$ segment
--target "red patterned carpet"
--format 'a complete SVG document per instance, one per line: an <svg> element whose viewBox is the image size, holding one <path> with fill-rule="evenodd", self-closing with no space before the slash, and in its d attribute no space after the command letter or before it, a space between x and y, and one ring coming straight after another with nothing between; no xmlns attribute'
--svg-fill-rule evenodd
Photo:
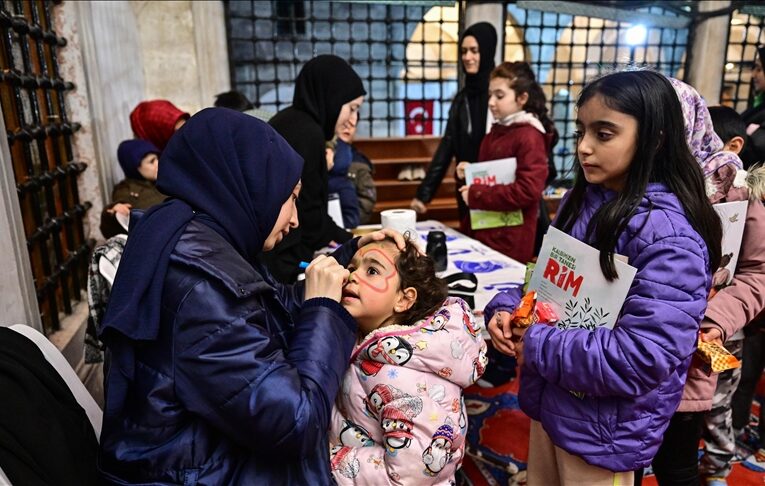
<svg viewBox="0 0 765 486"><path fill-rule="evenodd" d="M475 386L465 390L465 400L469 418L468 439L469 449L461 471L458 476L458 484L481 486L493 486L497 485L518 486L526 484L526 463L528 455L529 420L519 408L517 399L518 379L499 387L486 389ZM728 479L728 484L732 486L765 486L765 463L757 463L752 456L753 451L750 443L740 442L732 474ZM765 401L765 380L761 381L757 399L753 405L752 421L745 435L756 441L759 400ZM649 471L643 481L643 486L654 486L658 483Z"/></svg>

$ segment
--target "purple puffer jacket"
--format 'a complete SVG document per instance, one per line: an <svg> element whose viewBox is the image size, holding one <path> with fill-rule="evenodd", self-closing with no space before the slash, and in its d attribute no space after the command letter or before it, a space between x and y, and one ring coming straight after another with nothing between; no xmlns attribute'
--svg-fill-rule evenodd
<svg viewBox="0 0 765 486"><path fill-rule="evenodd" d="M677 198L661 184L650 184L638 208L618 242L616 252L627 257L638 270L614 330L562 330L542 324L531 325L524 337L524 358L519 399L521 407L532 419L540 421L554 443L570 453L581 457L590 464L614 471L631 471L648 465L656 453L667 425L680 400L711 283L706 244L689 223ZM584 241L587 223L602 204L616 196L613 192L590 185L582 212L571 232L572 236ZM485 308L487 323L495 311L515 307L518 297L500 294ZM584 398L578 398L571 391L584 393Z"/></svg>

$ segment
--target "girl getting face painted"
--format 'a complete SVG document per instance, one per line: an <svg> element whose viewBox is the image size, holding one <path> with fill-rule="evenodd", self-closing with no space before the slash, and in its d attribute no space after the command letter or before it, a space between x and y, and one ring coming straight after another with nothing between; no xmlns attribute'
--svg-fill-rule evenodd
<svg viewBox="0 0 765 486"><path fill-rule="evenodd" d="M350 275L343 291L341 304L358 321L360 338L366 335L379 327L395 324L410 325L436 310L446 297L446 290L442 282L436 278L432 260L421 254L411 242L407 242L404 251L399 250L393 241L387 240L368 244L359 249L348 267Z"/></svg>
<svg viewBox="0 0 765 486"><path fill-rule="evenodd" d="M364 335L386 324L395 313L407 310L417 298L417 291L412 287L400 290L400 277L395 262L400 252L393 243L386 241L369 244L358 250L348 268L351 273L343 291L341 304L358 321L360 334Z"/></svg>

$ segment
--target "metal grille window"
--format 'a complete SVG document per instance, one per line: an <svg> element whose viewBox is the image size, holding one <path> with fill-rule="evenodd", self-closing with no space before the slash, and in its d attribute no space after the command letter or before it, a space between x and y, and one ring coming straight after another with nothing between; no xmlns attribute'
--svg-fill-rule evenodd
<svg viewBox="0 0 765 486"><path fill-rule="evenodd" d="M575 143L574 132L575 102L583 86L601 73L619 68L631 63L652 68L668 75L681 77L688 37L687 19L680 18L692 13L650 5L654 3L660 6L663 2L637 2L643 6L633 11L617 9L617 2L590 2L597 5L568 2L520 1L508 4L505 28L505 43L504 58L508 61L523 60L529 62L546 94L551 114L561 137L555 148L555 163L561 178L571 178Z"/></svg>
<svg viewBox="0 0 765 486"><path fill-rule="evenodd" d="M755 9L748 7L734 12L731 18L728 45L724 68L720 103L730 106L740 113L746 110L751 104L754 93L752 87L751 69L757 56L757 47L765 45L765 8L759 7L758 15L750 14Z"/></svg>
<svg viewBox="0 0 765 486"><path fill-rule="evenodd" d="M74 88L73 84L60 78L56 49L67 44L66 40L56 35L52 28L51 17L52 3L40 0L28 1L15 0L0 2L0 33L3 37L0 52L0 99L20 202L24 227L44 330L49 333L59 328L60 312L71 314L73 302L79 300L86 284L89 247L84 237L83 215L92 204L80 201L77 188L77 177L85 168L85 164L74 161L71 136L80 126L68 119L64 103L65 92Z"/></svg>
<svg viewBox="0 0 765 486"><path fill-rule="evenodd" d="M457 89L458 61L459 3L431 1L397 2L393 4L310 1L250 1L226 1L227 31L232 84L262 110L276 112L291 105L295 78L304 63L317 55L334 54L347 60L361 77L368 93L361 111L358 135L377 137L438 134L442 133L451 101Z"/></svg>

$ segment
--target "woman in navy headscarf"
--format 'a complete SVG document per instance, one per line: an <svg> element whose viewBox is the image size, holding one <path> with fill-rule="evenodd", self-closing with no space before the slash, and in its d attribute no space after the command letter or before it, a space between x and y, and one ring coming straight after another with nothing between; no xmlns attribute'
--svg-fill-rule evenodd
<svg viewBox="0 0 765 486"><path fill-rule="evenodd" d="M345 244L333 257L317 257L306 270L306 281L291 287L277 285L256 259L298 225L295 203L300 191L301 158L270 126L252 117L228 109L212 108L199 112L173 137L162 156L157 187L172 199L131 220L131 231L115 282L101 332L108 354L100 467L108 483L122 484L326 484L330 479L326 433L331 409L355 339L356 323L338 303L347 271L337 263L346 264L359 245L384 237L384 232Z"/></svg>

